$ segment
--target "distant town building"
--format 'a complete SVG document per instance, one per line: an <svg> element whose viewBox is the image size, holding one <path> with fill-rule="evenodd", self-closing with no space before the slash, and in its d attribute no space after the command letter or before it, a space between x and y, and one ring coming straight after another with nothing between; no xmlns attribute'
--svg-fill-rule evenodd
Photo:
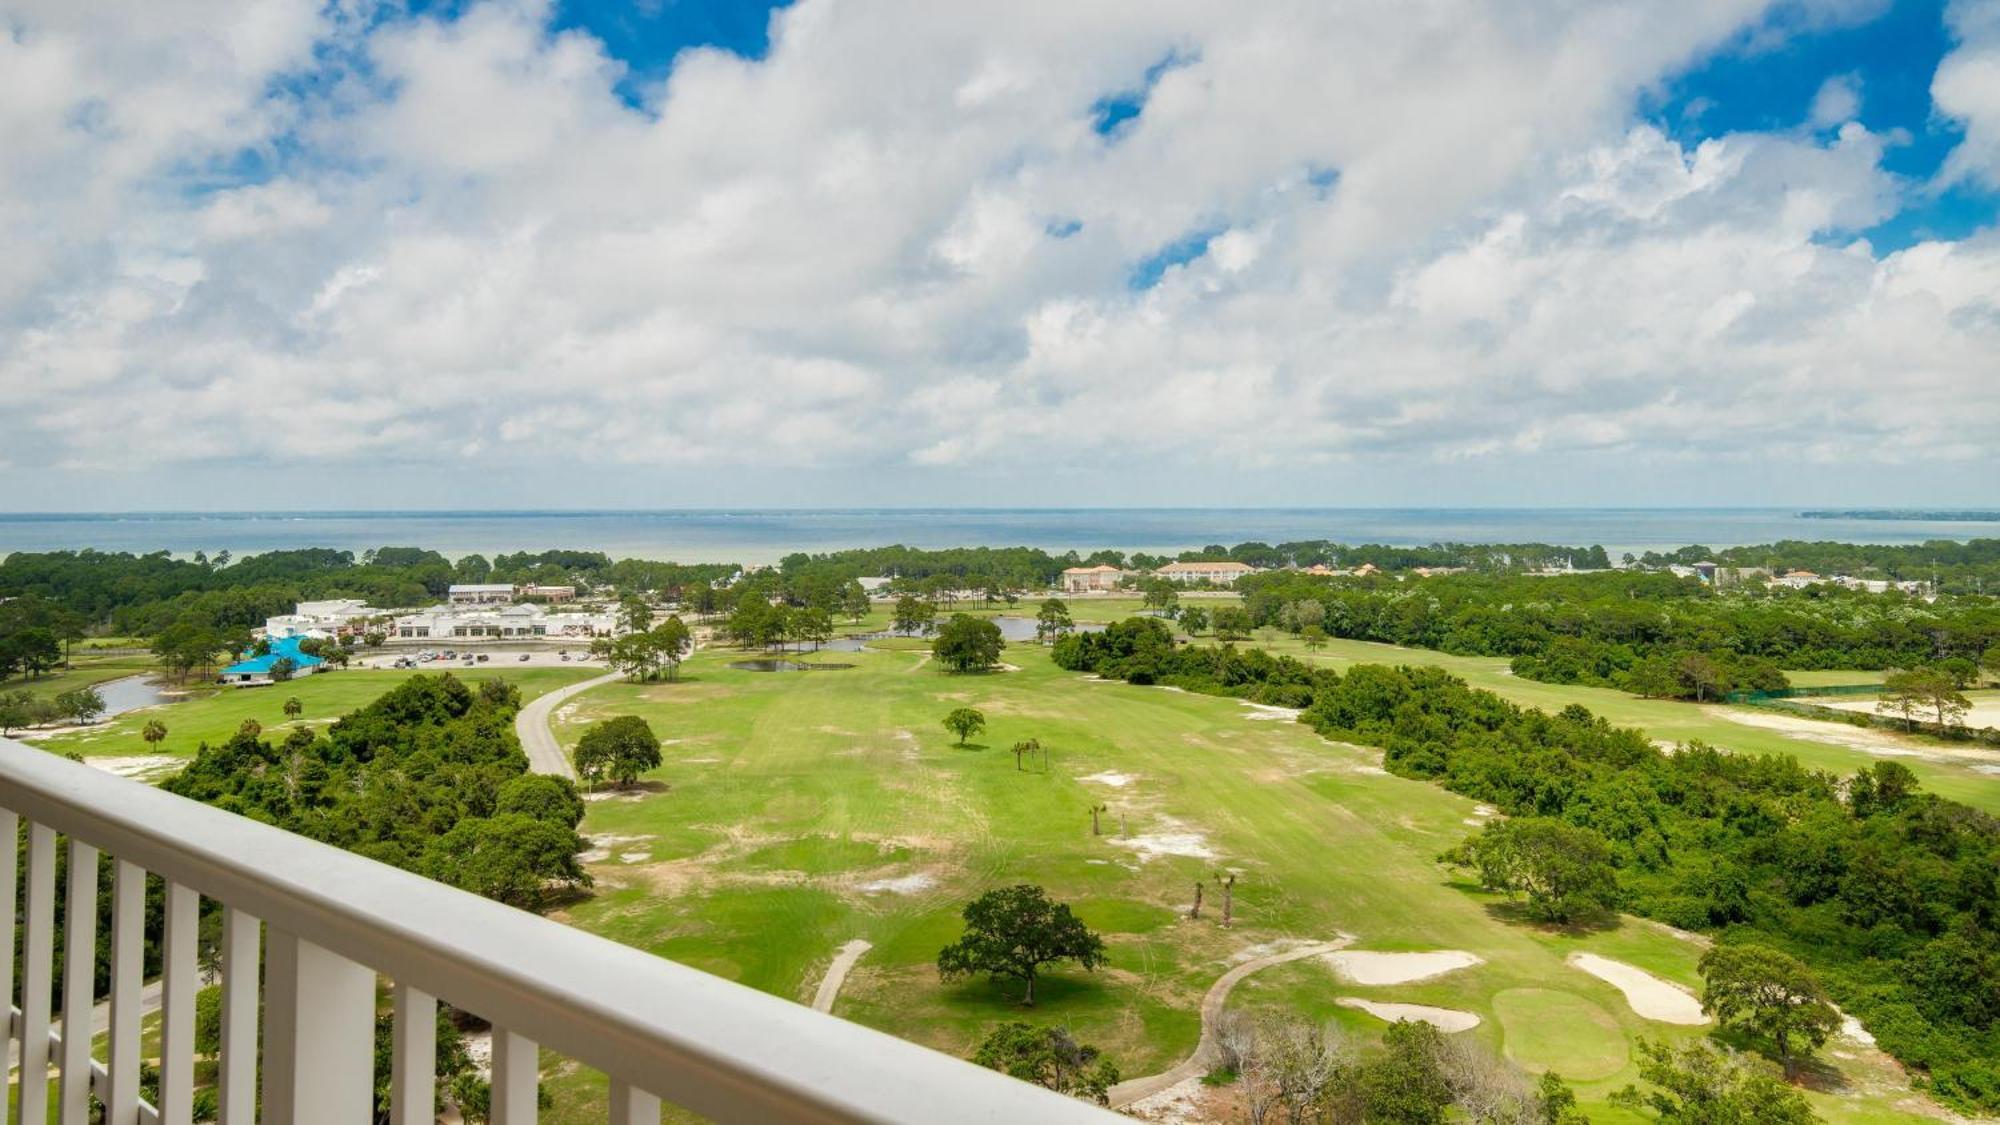
<svg viewBox="0 0 2000 1125"><path fill-rule="evenodd" d="M1799 569L1789 571L1771 580L1773 584L1795 589L1801 589L1823 582L1822 576L1808 570Z"/></svg>
<svg viewBox="0 0 2000 1125"><path fill-rule="evenodd" d="M1154 573L1157 577L1184 584L1207 582L1219 585L1228 585L1245 575L1253 572L1254 568L1240 562L1224 560L1220 561L1199 560L1170 563L1157 569Z"/></svg>
<svg viewBox="0 0 2000 1125"><path fill-rule="evenodd" d="M886 590L894 579L884 576L872 576L870 577L861 577L856 580L866 593L873 594Z"/></svg>
<svg viewBox="0 0 2000 1125"><path fill-rule="evenodd" d="M390 639L401 642L415 641L524 640L609 636L616 631L615 619L608 613L552 613L537 603L490 607L460 604L440 606L397 617L388 632Z"/></svg>
<svg viewBox="0 0 2000 1125"><path fill-rule="evenodd" d="M1061 574L1062 588L1069 593L1109 591L1116 590L1125 573L1120 568L1107 565L1089 567L1067 567Z"/></svg>
<svg viewBox="0 0 2000 1125"><path fill-rule="evenodd" d="M335 638L343 634L359 632L368 618L378 613L362 601L353 599L337 599L297 603L294 613L267 618L264 628L264 637L273 639L287 637Z"/></svg>
<svg viewBox="0 0 2000 1125"><path fill-rule="evenodd" d="M515 600L515 587L511 584L454 584L448 588L448 601L457 605L482 605L505 604Z"/></svg>
<svg viewBox="0 0 2000 1125"><path fill-rule="evenodd" d="M530 584L518 587L517 594L520 598L537 600L553 603L562 603L573 602L577 596L577 588L572 585L540 585Z"/></svg>
<svg viewBox="0 0 2000 1125"><path fill-rule="evenodd" d="M272 640L266 653L260 656L247 656L242 660L223 669L219 675L220 681L234 685L253 685L273 683L273 671L280 661L291 661L292 676L310 675L322 670L323 662L320 658L303 652L301 646L305 637L288 636Z"/></svg>

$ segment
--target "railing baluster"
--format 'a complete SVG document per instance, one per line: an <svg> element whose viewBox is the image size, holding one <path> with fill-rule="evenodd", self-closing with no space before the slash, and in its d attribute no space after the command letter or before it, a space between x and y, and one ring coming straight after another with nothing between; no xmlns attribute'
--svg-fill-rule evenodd
<svg viewBox="0 0 2000 1125"><path fill-rule="evenodd" d="M394 987L394 1000L390 1119L393 1125L432 1125L436 1118L435 1085L437 1005L433 996L398 982Z"/></svg>
<svg viewBox="0 0 2000 1125"><path fill-rule="evenodd" d="M88 1125L90 1114L90 1080L95 968L97 901L99 886L99 851L73 837L69 838L63 977L64 986L60 1125Z"/></svg>
<svg viewBox="0 0 2000 1125"><path fill-rule="evenodd" d="M273 925L267 935L265 1003L263 1107L265 1119L295 1125L343 1125L371 1118L373 1109L373 1047L375 972Z"/></svg>
<svg viewBox="0 0 2000 1125"><path fill-rule="evenodd" d="M139 1095L141 994L144 982L145 906L146 874L142 868L121 858L114 862L111 973L111 1019L107 1068L109 1078L105 1125L137 1125Z"/></svg>
<svg viewBox="0 0 2000 1125"><path fill-rule="evenodd" d="M56 837L52 828L41 824L29 825L26 934L23 945L20 1120L40 1125L47 1120L48 1071L50 1058L50 1017L53 987Z"/></svg>
<svg viewBox="0 0 2000 1125"><path fill-rule="evenodd" d="M15 999L15 953L18 937L18 852L20 839L18 814L10 810L0 810L0 917L5 919L7 932L4 952L0 952L0 1009L10 1009ZM10 1011L0 1010L0 1045L13 1055L13 1022ZM4 1122L5 1114L0 1110L0 1122Z"/></svg>
<svg viewBox="0 0 2000 1125"><path fill-rule="evenodd" d="M657 1097L620 1080L613 1078L610 1085L610 1125L659 1125L661 1106Z"/></svg>
<svg viewBox="0 0 2000 1125"><path fill-rule="evenodd" d="M532 1125L536 1122L539 1072L538 1045L525 1037L495 1025L492 1031L491 1125Z"/></svg>
<svg viewBox="0 0 2000 1125"><path fill-rule="evenodd" d="M222 1008L219 1086L219 1125L255 1125L258 1041L260 925L259 919L233 907L225 906L223 919L222 982Z"/></svg>
<svg viewBox="0 0 2000 1125"><path fill-rule="evenodd" d="M161 1125L188 1125L192 1118L196 994L200 986L197 958L199 896L194 890L169 880L165 886L165 913L162 952L162 1006L159 1110Z"/></svg>

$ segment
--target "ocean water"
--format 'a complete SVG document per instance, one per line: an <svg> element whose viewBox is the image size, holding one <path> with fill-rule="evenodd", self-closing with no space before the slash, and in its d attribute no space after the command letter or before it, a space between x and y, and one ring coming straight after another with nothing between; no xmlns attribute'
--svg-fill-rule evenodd
<svg viewBox="0 0 2000 1125"><path fill-rule="evenodd" d="M1531 542L1604 547L1614 555L1695 544L1717 547L1799 539L1900 544L2000 536L2000 522L1801 518L1798 509L1385 509L941 509L341 512L0 514L0 552L95 548L102 551L247 554L286 548L329 547L356 551L391 545L429 547L449 556L558 548L600 550L615 556L694 562L772 563L785 554L900 544L918 547L1029 546L1055 551L1109 549L1162 552L1247 541L1331 540L1353 544L1425 545L1436 542Z"/></svg>

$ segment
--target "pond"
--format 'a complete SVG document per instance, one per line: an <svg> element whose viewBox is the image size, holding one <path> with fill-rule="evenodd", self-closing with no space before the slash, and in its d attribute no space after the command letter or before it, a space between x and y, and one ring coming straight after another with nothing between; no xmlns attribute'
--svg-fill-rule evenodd
<svg viewBox="0 0 2000 1125"><path fill-rule="evenodd" d="M829 671L846 670L856 665L841 663L807 662L773 659L757 659L731 662L727 667L737 670L757 672L802 671Z"/></svg>
<svg viewBox="0 0 2000 1125"><path fill-rule="evenodd" d="M157 686L150 675L141 674L103 682L94 686L106 705L102 718L108 719L135 710L166 702L170 699Z"/></svg>
<svg viewBox="0 0 2000 1125"><path fill-rule="evenodd" d="M1003 639L1010 642L1032 642L1036 640L1036 619L1028 617L1009 615L997 615L990 619L1000 628ZM1087 632L1103 631L1105 624L1091 622L1080 622L1075 624L1074 631Z"/></svg>

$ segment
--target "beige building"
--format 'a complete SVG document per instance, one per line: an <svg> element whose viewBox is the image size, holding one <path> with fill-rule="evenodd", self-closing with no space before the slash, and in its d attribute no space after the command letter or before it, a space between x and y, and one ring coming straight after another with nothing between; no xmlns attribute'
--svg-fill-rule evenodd
<svg viewBox="0 0 2000 1125"><path fill-rule="evenodd" d="M1069 593L1078 593L1116 590L1125 573L1121 569L1107 565L1090 567L1073 567L1065 569L1061 576L1062 588Z"/></svg>
<svg viewBox="0 0 2000 1125"><path fill-rule="evenodd" d="M545 601L551 603L565 603L574 601L578 595L575 585L537 585L531 584L519 587L517 593L520 598Z"/></svg>
<svg viewBox="0 0 2000 1125"><path fill-rule="evenodd" d="M1157 577L1184 584L1207 582L1219 585L1229 585L1242 576L1253 572L1254 568L1239 562L1225 560L1221 561L1187 561L1171 563L1158 569L1154 573Z"/></svg>

